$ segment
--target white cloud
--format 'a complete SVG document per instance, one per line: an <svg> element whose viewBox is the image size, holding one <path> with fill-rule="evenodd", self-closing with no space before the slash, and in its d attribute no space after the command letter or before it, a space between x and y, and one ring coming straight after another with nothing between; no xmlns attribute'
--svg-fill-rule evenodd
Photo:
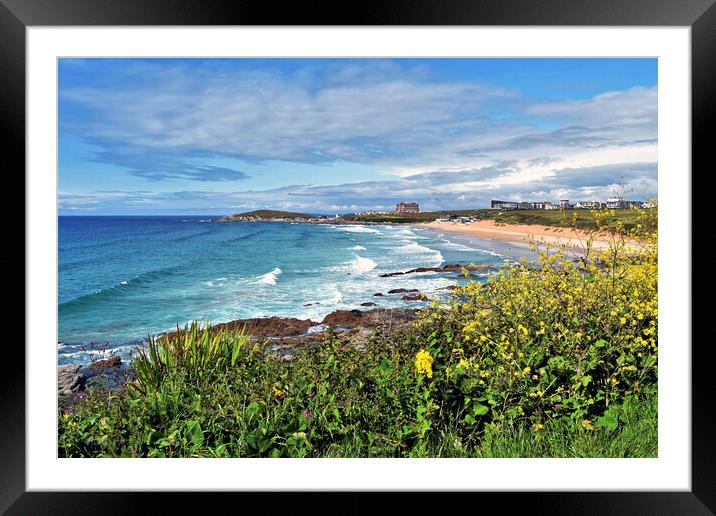
<svg viewBox="0 0 716 516"><path fill-rule="evenodd" d="M585 100L531 102L512 90L483 83L433 81L421 66L408 70L384 61L306 68L292 75L269 70L213 73L144 62L127 71L122 81L111 87L63 89L61 98L86 116L61 118L61 134L85 138L102 149L94 159L126 167L136 176L155 181L176 178L210 181L235 181L246 177L244 172L200 164L202 156L225 156L260 162L270 160L334 164L336 186L298 186L264 191L144 193L133 192L60 195L61 209L73 209L151 205L156 208L175 209L177 198L187 210L213 205L219 211L272 207L318 212L391 206L397 198L415 198L430 208L485 206L493 197L546 199L590 197L607 197L623 172L639 199L656 195L657 127L657 88L640 87L604 93ZM364 163L391 177L383 181L345 183L340 176L341 162ZM296 177L296 182L308 182L306 177Z"/></svg>

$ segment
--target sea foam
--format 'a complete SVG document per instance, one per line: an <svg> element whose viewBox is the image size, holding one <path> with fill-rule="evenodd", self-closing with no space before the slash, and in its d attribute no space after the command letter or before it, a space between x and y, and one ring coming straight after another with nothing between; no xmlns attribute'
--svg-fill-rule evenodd
<svg viewBox="0 0 716 516"><path fill-rule="evenodd" d="M382 234L376 229L370 228L365 226L355 225L351 225L349 226L342 226L339 228L341 231L353 233L367 233Z"/></svg>
<svg viewBox="0 0 716 516"><path fill-rule="evenodd" d="M394 252L398 254L419 255L426 255L430 260L435 262L435 265L438 265L444 261L443 256L440 251L426 247L411 241L406 241L407 243L395 249Z"/></svg>
<svg viewBox="0 0 716 516"><path fill-rule="evenodd" d="M353 271L360 272L367 272L375 268L377 265L375 261L369 258L366 258L356 255L356 259L350 262L350 266Z"/></svg>
<svg viewBox="0 0 716 516"><path fill-rule="evenodd" d="M273 285L277 284L278 277L283 272L278 266L271 271L261 276L257 283L269 285Z"/></svg>

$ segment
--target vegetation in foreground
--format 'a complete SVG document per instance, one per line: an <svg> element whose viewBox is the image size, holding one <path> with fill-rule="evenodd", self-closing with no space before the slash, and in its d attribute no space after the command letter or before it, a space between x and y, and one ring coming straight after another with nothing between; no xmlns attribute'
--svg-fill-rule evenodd
<svg viewBox="0 0 716 516"><path fill-rule="evenodd" d="M134 362L136 381L120 389L91 391L76 407L59 413L59 456L70 457L527 457L652 457L657 455L657 245L655 227L656 210L634 211L638 221L629 231L622 222L610 223L615 238L610 250L595 252L586 241L582 255L569 257L564 249L552 254L543 252L538 263L507 266L483 285L473 282L456 290L449 303L426 310L417 325L386 335L374 335L363 348L343 345L330 336L316 347L302 351L294 362L283 362L241 332L216 331L193 324L173 340L153 340ZM593 212L597 228L614 219L610 212ZM638 247L626 247L637 239Z"/></svg>

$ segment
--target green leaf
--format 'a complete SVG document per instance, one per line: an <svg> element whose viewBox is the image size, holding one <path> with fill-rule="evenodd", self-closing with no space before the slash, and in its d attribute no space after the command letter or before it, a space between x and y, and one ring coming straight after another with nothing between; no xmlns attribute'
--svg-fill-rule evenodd
<svg viewBox="0 0 716 516"><path fill-rule="evenodd" d="M202 445L204 440L203 433L199 423L194 420L188 420L185 426L186 437L194 448L196 448Z"/></svg>
<svg viewBox="0 0 716 516"><path fill-rule="evenodd" d="M481 416L487 414L490 408L486 406L479 403L475 403L473 404L473 408L472 410L474 415L479 416Z"/></svg>
<svg viewBox="0 0 716 516"><path fill-rule="evenodd" d="M598 427L602 427L606 428L611 431L616 429L618 425L618 418L613 414L609 410L602 416L597 418L596 425Z"/></svg>

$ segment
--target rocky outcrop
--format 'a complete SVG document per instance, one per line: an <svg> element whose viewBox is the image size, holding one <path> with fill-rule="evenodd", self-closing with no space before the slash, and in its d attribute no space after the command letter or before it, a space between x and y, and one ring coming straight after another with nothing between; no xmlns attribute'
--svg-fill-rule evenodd
<svg viewBox="0 0 716 516"><path fill-rule="evenodd" d="M369 307L377 306L377 304L373 302L364 302L363 304L362 302L360 306Z"/></svg>
<svg viewBox="0 0 716 516"><path fill-rule="evenodd" d="M95 370L110 368L115 367L119 367L121 364L121 358L118 356L114 356L107 359L95 361L88 366L88 369Z"/></svg>
<svg viewBox="0 0 716 516"><path fill-rule="evenodd" d="M388 294L401 294L416 293L420 291L418 289L414 289L396 288L398 289L393 289L388 291Z"/></svg>
<svg viewBox="0 0 716 516"><path fill-rule="evenodd" d="M397 272L381 274L380 277L392 277L409 274L431 272L445 273L452 272L461 272L464 270L470 271L483 270L488 270L492 267L486 264L470 264L466 265L458 264L447 264L441 267L421 267L401 272Z"/></svg>
<svg viewBox="0 0 716 516"><path fill-rule="evenodd" d="M61 396L67 396L85 389L86 376L80 372L81 366L75 364L75 365L58 366L58 394Z"/></svg>
<svg viewBox="0 0 716 516"><path fill-rule="evenodd" d="M232 331L238 330L245 327L247 333L255 337L285 337L305 334L309 328L318 324L308 319L302 319L286 317L274 317L261 318L241 319L214 325L213 330L217 332L225 330ZM171 339L177 336L177 332L170 332L165 335Z"/></svg>
<svg viewBox="0 0 716 516"><path fill-rule="evenodd" d="M417 316L417 310L398 308L386 309L379 308L365 311L357 310L343 310L335 311L328 315L323 319L322 323L330 327L335 327L350 328L361 327L372 328L386 325L401 324L414 320Z"/></svg>
<svg viewBox="0 0 716 516"><path fill-rule="evenodd" d="M430 299L426 296L422 294L418 294L416 295L405 295L401 297L401 300L406 301L426 301Z"/></svg>

